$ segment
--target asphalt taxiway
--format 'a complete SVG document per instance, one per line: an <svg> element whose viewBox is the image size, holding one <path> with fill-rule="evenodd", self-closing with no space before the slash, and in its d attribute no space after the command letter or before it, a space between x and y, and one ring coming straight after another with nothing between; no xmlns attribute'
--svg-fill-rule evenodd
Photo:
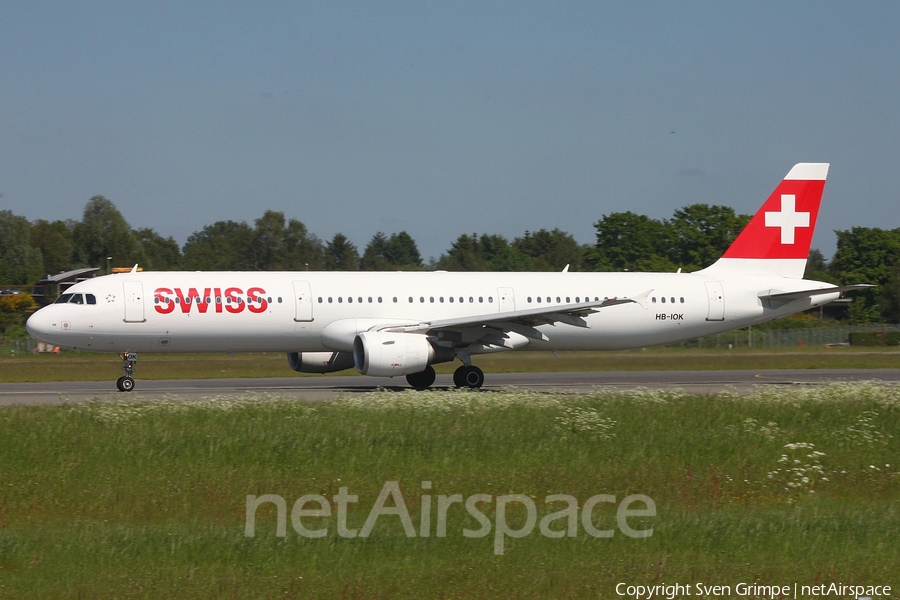
<svg viewBox="0 0 900 600"><path fill-rule="evenodd" d="M150 380L136 380L135 391L125 393L116 391L115 381L14 383L0 384L0 406L18 404L28 405L73 403L91 400L149 400L174 396L189 399L244 396L250 394L274 395L311 401L329 400L342 396L365 394L377 389L403 390L410 389L404 378L374 378L358 376L297 377L246 379ZM488 391L512 387L544 392L563 391L573 393L588 393L599 388L633 389L638 388L674 388L693 393L713 393L725 390L747 391L757 386L799 386L820 385L834 382L873 381L900 384L900 369L821 369L814 370L650 371L576 372L548 373L487 373L483 390ZM453 387L451 375L439 375L432 389L448 389Z"/></svg>

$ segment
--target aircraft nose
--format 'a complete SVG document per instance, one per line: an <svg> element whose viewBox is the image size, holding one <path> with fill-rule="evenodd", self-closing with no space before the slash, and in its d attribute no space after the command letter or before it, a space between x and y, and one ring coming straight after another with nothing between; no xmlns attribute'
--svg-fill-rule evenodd
<svg viewBox="0 0 900 600"><path fill-rule="evenodd" d="M25 325L28 334L39 341L48 342L51 328L49 318L45 311L42 309L36 312L28 318Z"/></svg>

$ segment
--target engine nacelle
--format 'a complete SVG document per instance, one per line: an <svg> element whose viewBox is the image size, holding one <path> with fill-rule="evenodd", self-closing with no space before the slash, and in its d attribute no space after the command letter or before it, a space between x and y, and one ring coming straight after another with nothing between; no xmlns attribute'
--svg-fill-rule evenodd
<svg viewBox="0 0 900 600"><path fill-rule="evenodd" d="M421 372L434 361L435 350L425 336L420 334L383 332L364 332L356 335L353 346L353 361L358 371L366 375L387 377L405 375Z"/></svg>
<svg viewBox="0 0 900 600"><path fill-rule="evenodd" d="M346 352L305 352L303 353L291 352L287 354L289 365L294 371L308 373L329 373L348 369L354 366L353 354Z"/></svg>

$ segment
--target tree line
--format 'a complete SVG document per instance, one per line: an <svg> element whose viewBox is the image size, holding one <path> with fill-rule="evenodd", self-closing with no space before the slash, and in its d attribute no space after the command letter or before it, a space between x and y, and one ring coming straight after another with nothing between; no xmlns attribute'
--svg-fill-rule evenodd
<svg viewBox="0 0 900 600"><path fill-rule="evenodd" d="M571 235L558 229L527 232L511 240L496 234L461 234L440 257L423 260L414 239L406 232L376 233L361 251L341 232L325 242L310 232L302 222L270 209L252 223L219 220L191 234L183 246L149 228L132 228L110 200L97 195L86 203L81 220L30 221L7 210L0 211L0 285L30 285L51 274L83 267L104 267L110 255L118 266L142 265L146 270L311 270L364 271L415 270L482 271L558 271L569 265L570 271L695 271L715 262L751 218L725 206L694 204L675 211L670 219L659 220L627 211L604 215L594 223L596 238L593 244L579 244ZM806 277L838 284L873 283L880 287L856 294L849 315L859 322L900 320L900 230L856 227L837 233L837 253L827 262L820 251L811 251Z"/></svg>

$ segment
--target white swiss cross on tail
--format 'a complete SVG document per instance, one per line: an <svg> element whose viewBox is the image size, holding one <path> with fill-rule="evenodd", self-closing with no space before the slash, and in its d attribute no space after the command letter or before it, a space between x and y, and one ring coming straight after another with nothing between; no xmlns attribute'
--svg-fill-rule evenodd
<svg viewBox="0 0 900 600"><path fill-rule="evenodd" d="M796 212L796 196L793 194L781 194L781 208L780 212L765 212L765 227L779 227L781 231L780 240L781 244L795 244L795 228L806 228L810 226L810 212Z"/></svg>
<svg viewBox="0 0 900 600"><path fill-rule="evenodd" d="M716 264L711 267L712 271L723 269L732 270L737 269L747 272L775 274L783 277L802 278L810 248L829 165L825 163L799 163L793 167L768 198Z"/></svg>

